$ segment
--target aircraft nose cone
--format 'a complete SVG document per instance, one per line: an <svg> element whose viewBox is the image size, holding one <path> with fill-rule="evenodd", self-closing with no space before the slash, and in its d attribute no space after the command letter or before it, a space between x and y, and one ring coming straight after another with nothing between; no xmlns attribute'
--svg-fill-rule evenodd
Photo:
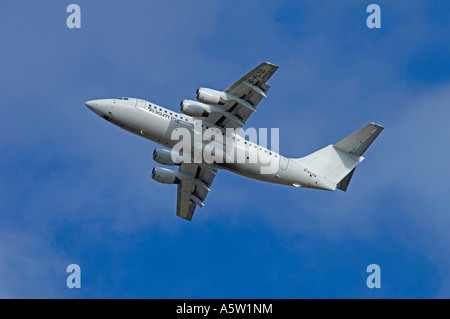
<svg viewBox="0 0 450 319"><path fill-rule="evenodd" d="M85 104L89 109L94 110L96 108L97 104L98 103L94 100L89 100L91 101L86 101Z"/></svg>

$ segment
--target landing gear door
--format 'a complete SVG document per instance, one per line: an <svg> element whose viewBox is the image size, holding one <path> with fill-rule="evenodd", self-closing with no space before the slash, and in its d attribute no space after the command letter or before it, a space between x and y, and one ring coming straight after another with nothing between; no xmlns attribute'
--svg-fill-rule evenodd
<svg viewBox="0 0 450 319"><path fill-rule="evenodd" d="M137 98L136 107L136 108L140 110L144 110L146 105L146 102L144 100L138 99Z"/></svg>

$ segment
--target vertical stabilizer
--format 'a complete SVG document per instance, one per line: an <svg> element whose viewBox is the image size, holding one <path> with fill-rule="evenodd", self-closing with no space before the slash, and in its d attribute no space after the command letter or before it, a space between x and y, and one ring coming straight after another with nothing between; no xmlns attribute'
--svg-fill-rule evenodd
<svg viewBox="0 0 450 319"><path fill-rule="evenodd" d="M377 124L371 123L362 128L334 145L330 145L302 158L296 159L300 164L330 181L336 185L336 188L346 191L357 165L364 160L363 154L381 132L384 128Z"/></svg>

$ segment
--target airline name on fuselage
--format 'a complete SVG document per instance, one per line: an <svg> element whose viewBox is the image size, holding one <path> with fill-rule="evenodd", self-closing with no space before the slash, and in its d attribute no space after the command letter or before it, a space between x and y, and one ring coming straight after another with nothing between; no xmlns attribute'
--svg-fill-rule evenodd
<svg viewBox="0 0 450 319"><path fill-rule="evenodd" d="M157 107L149 103L149 105L147 108L148 111L157 115L163 118L168 119L179 124L182 120L183 121L182 119L174 116L175 115L170 115L162 111L157 110Z"/></svg>

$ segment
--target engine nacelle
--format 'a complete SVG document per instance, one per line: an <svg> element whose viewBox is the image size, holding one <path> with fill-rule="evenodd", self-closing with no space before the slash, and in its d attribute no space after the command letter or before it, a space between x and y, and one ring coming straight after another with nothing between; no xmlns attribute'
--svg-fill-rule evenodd
<svg viewBox="0 0 450 319"><path fill-rule="evenodd" d="M169 169L158 167L154 167L156 168L153 168L151 176L155 181L166 184L178 184L182 181L179 177L179 172L174 171Z"/></svg>
<svg viewBox="0 0 450 319"><path fill-rule="evenodd" d="M213 111L210 105L205 104L203 103L190 100L183 100L180 104L180 111L185 114L190 116L197 117L206 117Z"/></svg>
<svg viewBox="0 0 450 319"><path fill-rule="evenodd" d="M211 89L205 88L199 88L196 93L196 99L200 102L212 105L223 105L226 100L226 94L223 92Z"/></svg>
<svg viewBox="0 0 450 319"><path fill-rule="evenodd" d="M161 149L158 148L154 150L153 155L153 160L160 164L165 165L171 166L176 165L180 165L182 161L181 158L169 150Z"/></svg>

